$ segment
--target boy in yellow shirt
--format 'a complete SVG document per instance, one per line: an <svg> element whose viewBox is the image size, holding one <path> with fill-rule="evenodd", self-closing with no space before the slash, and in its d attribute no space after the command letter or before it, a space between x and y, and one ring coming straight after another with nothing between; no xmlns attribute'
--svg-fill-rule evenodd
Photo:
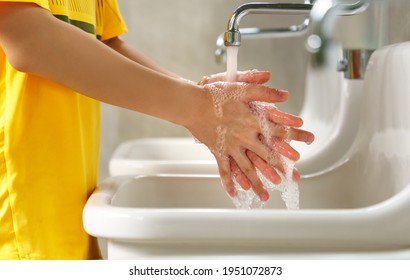
<svg viewBox="0 0 410 280"><path fill-rule="evenodd" d="M194 136L213 150L217 150L218 134L215 128L222 126L227 128L223 152L215 154L224 186L230 195L236 195L232 180L232 169L239 169L237 180L246 188L252 187L263 200L268 200L268 194L256 175L255 167L261 169L273 181L279 178L275 169L281 166L268 166L266 156L273 147L268 147L259 141L260 129L248 105L249 101L284 102L287 98L287 92L268 88L261 85L269 79L269 72L244 72L237 78L248 84L217 82L223 79L223 75L215 75L196 84L180 78L154 64L118 38L126 29L115 0L67 0L63 1L41 0L0 1L0 259L94 259L100 257L96 240L85 233L82 226L82 209L87 199L96 187L98 164L99 138L99 101L155 116L186 127ZM280 125L292 126L290 139L311 142L314 135L296 128L303 124L300 118L276 111L272 113L272 135L282 138ZM215 115L212 97L215 92L234 93L240 90L247 90L247 95L237 100L229 100L224 104L223 117ZM279 152L297 160L299 155L288 145Z"/></svg>

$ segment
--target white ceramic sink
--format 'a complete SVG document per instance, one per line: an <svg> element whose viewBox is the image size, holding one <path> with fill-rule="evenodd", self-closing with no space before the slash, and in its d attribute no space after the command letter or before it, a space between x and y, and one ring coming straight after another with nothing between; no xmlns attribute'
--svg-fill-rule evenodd
<svg viewBox="0 0 410 280"><path fill-rule="evenodd" d="M117 148L112 157L109 164L110 175L114 176L130 174L157 174L161 173L182 174L218 174L218 170L214 156L205 145L197 143L193 138L149 138L147 139L139 139L133 140L123 143Z"/></svg>
<svg viewBox="0 0 410 280"><path fill-rule="evenodd" d="M369 207L344 209L325 209L321 208L296 211L274 209L274 201L263 210L235 210L229 197L224 193L218 177L208 176L148 175L150 176L123 176L110 178L103 183L100 191L92 195L88 202L84 214L84 224L87 231L93 235L108 239L108 259L158 258L205 258L209 257L240 258L246 257L257 258L389 258L410 258L408 247L410 243L410 226L404 213L410 213L410 188L383 202ZM323 205L321 195L306 193L312 204Z"/></svg>

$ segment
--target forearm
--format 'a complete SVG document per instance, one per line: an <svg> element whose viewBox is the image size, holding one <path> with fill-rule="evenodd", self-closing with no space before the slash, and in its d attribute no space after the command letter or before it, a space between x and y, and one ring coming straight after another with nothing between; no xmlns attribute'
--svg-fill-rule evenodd
<svg viewBox="0 0 410 280"><path fill-rule="evenodd" d="M127 43L123 41L117 37L104 41L105 44L113 49L119 53L136 62L148 68L158 72L176 78L180 78L179 76L163 68L157 64L152 61L134 48Z"/></svg>
<svg viewBox="0 0 410 280"><path fill-rule="evenodd" d="M147 114L186 126L186 122L197 112L201 102L202 89L194 85L147 68L120 54L78 29L60 21L44 10L35 6L27 6L0 20L0 43L12 63L20 70L54 81L92 98L111 104Z"/></svg>

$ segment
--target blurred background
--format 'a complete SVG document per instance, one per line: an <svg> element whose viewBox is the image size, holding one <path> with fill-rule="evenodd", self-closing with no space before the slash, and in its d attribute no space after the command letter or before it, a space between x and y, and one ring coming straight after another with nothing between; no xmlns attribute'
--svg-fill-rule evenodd
<svg viewBox="0 0 410 280"><path fill-rule="evenodd" d="M118 0L122 14L130 31L121 38L135 47L152 60L167 69L183 77L197 82L204 76L225 71L226 65L216 63L214 54L216 40L219 35L225 31L229 19L234 10L242 4L251 1L227 0ZM305 48L306 37L295 37L295 38L243 40L239 51L238 62L238 70L258 69L271 71L272 77L269 86L289 90L291 95L287 102L279 105L281 109L294 114L298 114L303 103L306 71L309 61L309 56ZM191 135L186 129L158 119L102 103L100 169L100 180L109 176L108 169L108 162L116 147L125 141L138 138L155 137L186 137ZM386 44L406 41L410 40L410 0L402 1L392 1L388 7L386 21L383 25L387 32ZM241 27L286 27L292 24L301 24L302 17L294 17L263 15L250 15L241 20ZM281 0L280 2L303 3L303 0Z"/></svg>

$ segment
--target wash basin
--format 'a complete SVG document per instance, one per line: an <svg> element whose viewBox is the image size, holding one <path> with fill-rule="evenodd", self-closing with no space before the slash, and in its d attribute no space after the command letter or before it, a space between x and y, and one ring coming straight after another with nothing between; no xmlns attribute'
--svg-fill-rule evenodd
<svg viewBox="0 0 410 280"><path fill-rule="evenodd" d="M188 137L174 138L167 137L163 138L147 138L131 140L123 143L116 149L109 163L110 176L114 176L132 174L156 174L160 173L187 174L217 174L218 170L215 158L206 146L197 142L192 138Z"/></svg>
<svg viewBox="0 0 410 280"><path fill-rule="evenodd" d="M108 259L161 258L247 258L387 258L410 258L410 226L404 213L410 213L410 186L394 197L381 203L361 208L337 209L319 208L294 211L275 209L278 199L273 198L263 210L241 210L235 209L230 199L224 192L217 176L199 175L156 175L138 176L129 175L109 178L100 185L100 190L93 194L86 205L83 218L86 231L92 235L108 239ZM315 194L307 195L312 199L311 205L320 205L322 197Z"/></svg>

